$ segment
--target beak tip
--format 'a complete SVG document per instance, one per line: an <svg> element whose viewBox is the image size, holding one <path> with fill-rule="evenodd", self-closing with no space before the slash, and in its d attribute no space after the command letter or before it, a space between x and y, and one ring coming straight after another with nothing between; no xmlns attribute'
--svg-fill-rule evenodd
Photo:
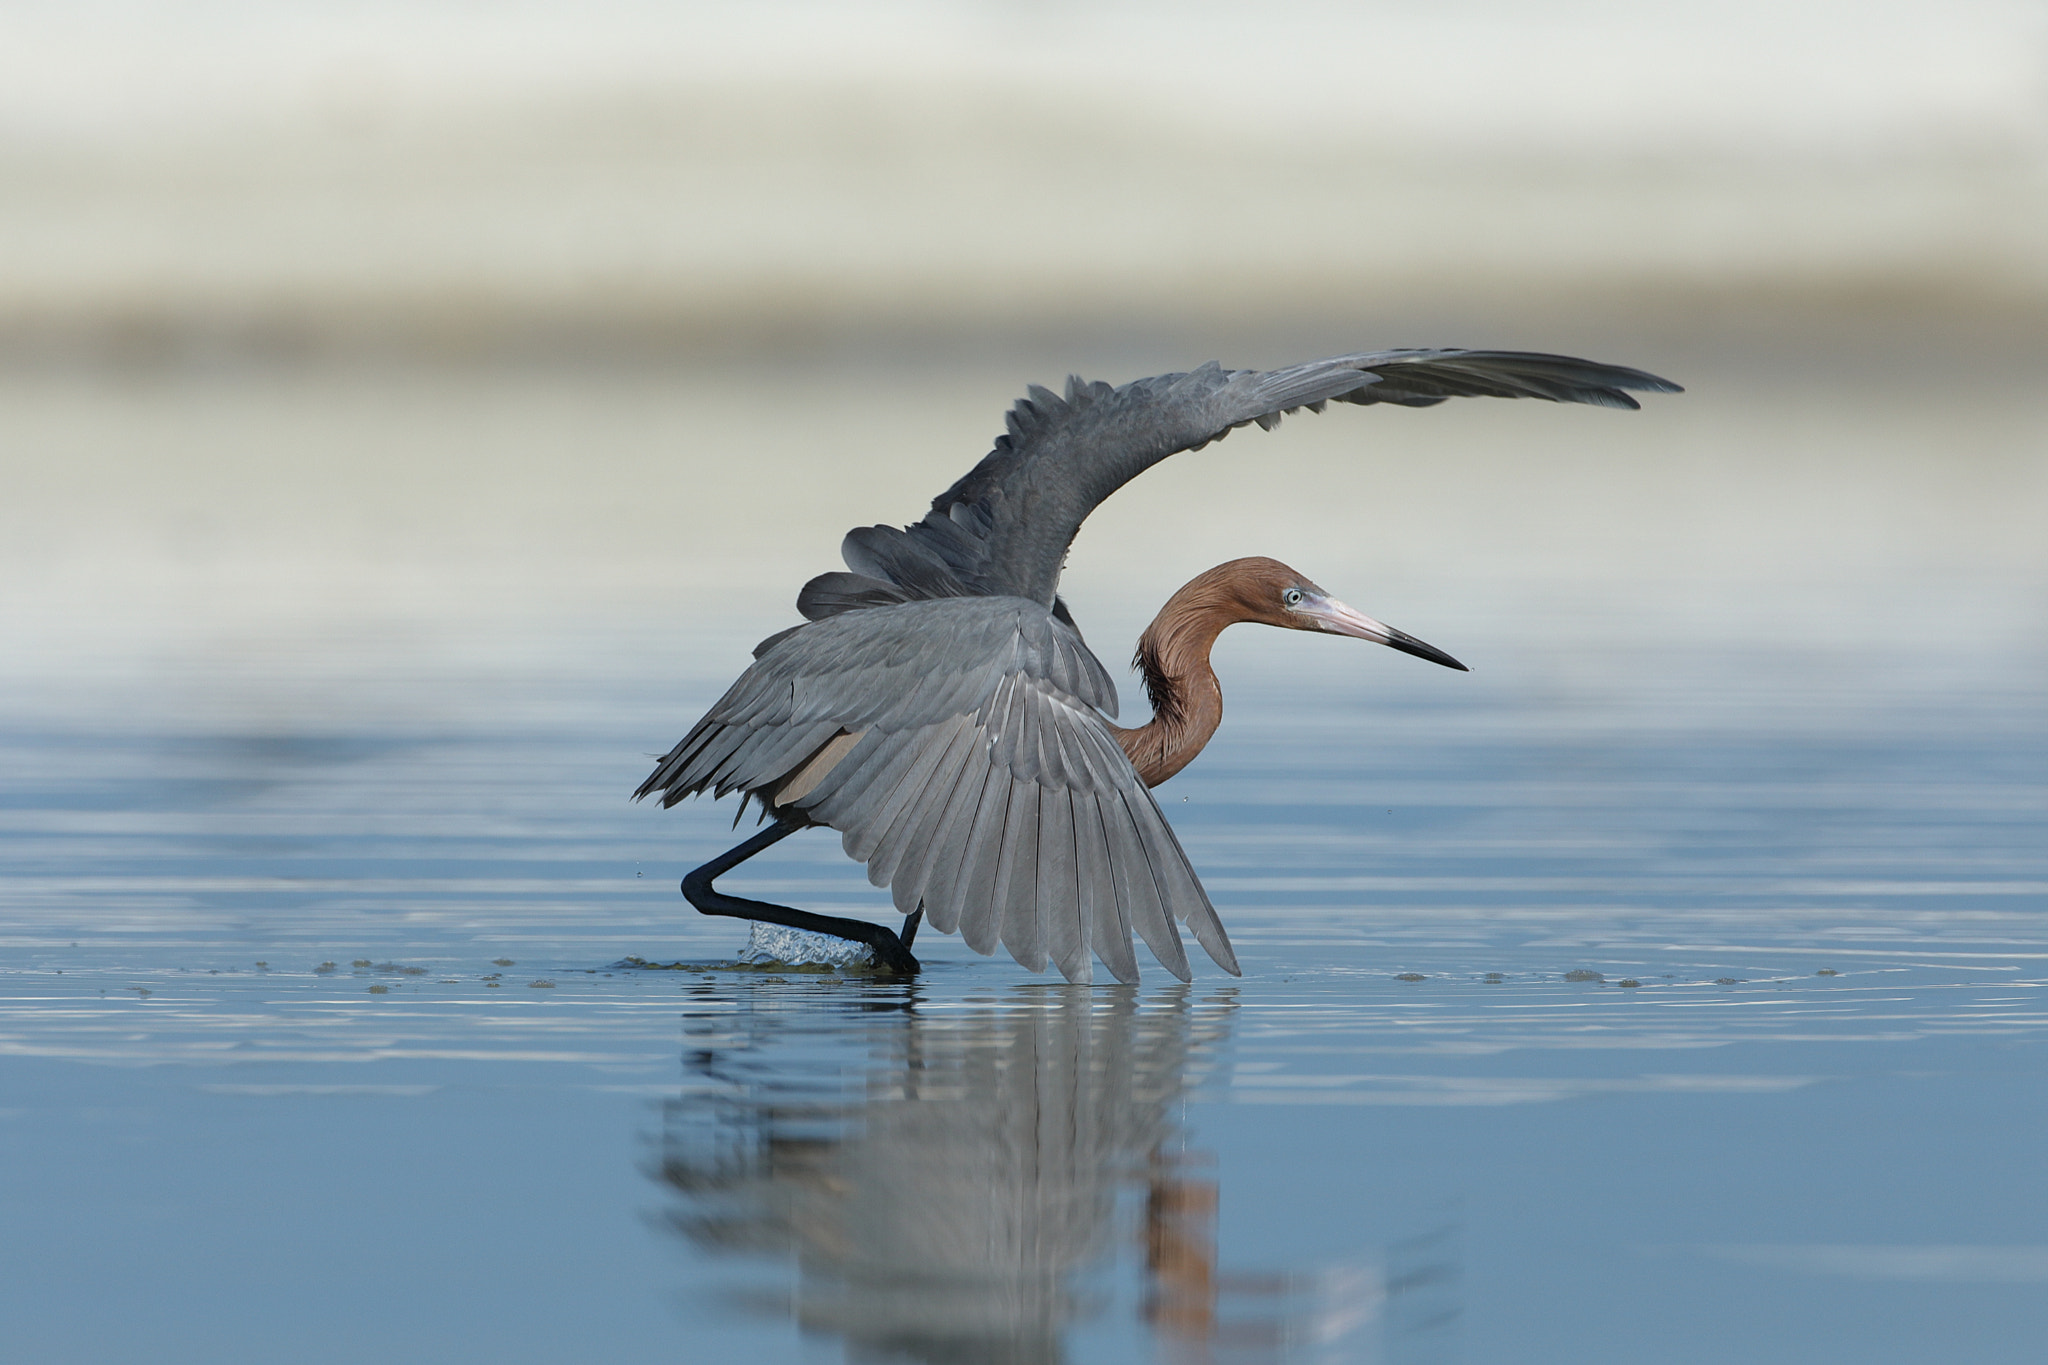
<svg viewBox="0 0 2048 1365"><path fill-rule="evenodd" d="M1389 646L1394 649L1461 672L1470 672L1468 667L1443 651L1404 632L1386 625L1333 600L1318 597L1311 606L1300 609L1318 629Z"/></svg>

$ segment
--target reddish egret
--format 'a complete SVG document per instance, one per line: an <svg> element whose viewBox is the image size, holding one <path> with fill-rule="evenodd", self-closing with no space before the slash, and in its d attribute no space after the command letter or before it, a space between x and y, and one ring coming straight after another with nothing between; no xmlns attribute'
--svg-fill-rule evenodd
<svg viewBox="0 0 2048 1365"><path fill-rule="evenodd" d="M1070 378L1064 397L1034 385L1007 415L1007 434L913 526L855 528L841 545L847 570L812 578L796 601L806 622L762 641L753 664L657 766L635 797L661 792L665 806L706 790L757 802L771 825L685 877L682 892L700 912L772 923L866 943L883 969L916 973L910 945L922 921L987 955L1000 943L1033 972L1053 961L1070 981L1089 981L1095 956L1123 983L1138 980L1132 931L1178 979L1191 977L1177 922L1229 973L1241 971L1219 918L1148 788L1178 773L1208 741L1221 718L1221 693L1208 654L1220 630L1242 621L1364 638L1462 671L1449 655L1339 603L1302 575L1271 558L1239 559L1201 574L1175 594L1141 638L1137 659L1155 715L1138 730L1117 728L1115 685L1081 637L1056 589L1068 547L1092 509L1147 467L1252 423L1271 431L1286 413L1331 402L1429 406L1457 396L1523 397L1636 409L1628 390L1678 392L1678 385L1638 370L1536 353L1411 349L1346 355L1269 372L1225 370L1215 364L1114 387ZM906 916L902 930L745 899L715 890L715 878L788 835L812 825L830 826Z"/></svg>

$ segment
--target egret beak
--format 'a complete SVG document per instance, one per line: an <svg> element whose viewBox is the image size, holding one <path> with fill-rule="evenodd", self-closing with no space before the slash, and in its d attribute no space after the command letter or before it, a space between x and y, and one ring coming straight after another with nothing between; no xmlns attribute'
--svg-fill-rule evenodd
<svg viewBox="0 0 2048 1365"><path fill-rule="evenodd" d="M1469 671L1465 665L1446 653L1406 633L1377 621L1334 599L1311 594L1292 610L1313 622L1315 627L1325 631L1372 641L1458 671Z"/></svg>

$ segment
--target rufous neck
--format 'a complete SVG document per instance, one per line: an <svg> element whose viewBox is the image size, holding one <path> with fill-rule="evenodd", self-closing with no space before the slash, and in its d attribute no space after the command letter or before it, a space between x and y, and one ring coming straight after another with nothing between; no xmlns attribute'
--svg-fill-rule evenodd
<svg viewBox="0 0 2048 1365"><path fill-rule="evenodd" d="M1219 727L1222 717L1222 693L1209 659L1220 631L1239 618L1196 591L1193 583L1173 596L1141 637L1134 663L1141 671L1154 715L1148 724L1132 729L1111 726L1112 733L1147 787L1156 786L1175 775L1198 755Z"/></svg>

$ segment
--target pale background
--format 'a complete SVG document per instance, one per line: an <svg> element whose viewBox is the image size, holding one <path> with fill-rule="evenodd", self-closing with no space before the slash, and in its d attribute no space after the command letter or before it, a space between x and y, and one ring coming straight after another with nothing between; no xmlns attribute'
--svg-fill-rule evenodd
<svg viewBox="0 0 2048 1365"><path fill-rule="evenodd" d="M1138 1147L1084 1149L1058 1105L1085 1077L1095 1118L1170 1149L1213 1202L1216 1284L1293 1286L1224 1320L1273 1329L1260 1361L2037 1362L2046 1335L2048 903L2048 6L2036 3L677 4L0 2L0 1322L22 1360L818 1362L1030 1296L1016 1275L944 1295L999 1188L1036 1229L1113 1198L1132 1221L1072 1220L1073 1295L1029 1350L1000 1330L929 1359L1194 1360L1148 1322ZM909 520L984 451L1024 383L1285 361L1402 343L1549 348L1642 366L1688 386L1634 414L1503 401L1306 415L1173 459L1109 501L1078 539L1063 589L1134 713L1128 646L1175 585L1223 558L1265 552L1474 666L1462 675L1359 642L1244 627L1218 648L1228 712L1214 744L1159 796L1236 942L1247 975L1071 992L928 930L915 984L612 968L625 955L705 964L736 953L744 930L688 911L675 879L734 841L730 803L657 810L627 797L860 523ZM691 1122L739 1156L795 1152L780 1188L882 1269L879 1292L798 1329L783 1313L836 1272L673 1236L683 1196L648 1179ZM890 913L830 834L813 830L734 873L734 890L838 914ZM967 1115L1014 1114L1046 1144L990 1142L988 1126L891 1119L912 1090ZM930 1083L947 1054L1003 1079L1000 1091ZM1054 1016L1098 1022L1081 1051Z"/></svg>
<svg viewBox="0 0 2048 1365"><path fill-rule="evenodd" d="M2042 341L2048 333L2048 6L2021 3L1449 4L658 4L15 3L0 12L0 602L22 704L79 706L83 678L165 687L196 669L209 724L294 724L290 686L382 669L525 668L568 651L598 667L731 672L854 522L907 520L983 451L1021 385L1078 371L1115 381L1205 361L1259 365L1393 343L1572 349L1670 374L1692 390L1638 415L1471 403L1427 412L1342 412L1184 457L1109 504L1079 541L1066 590L1109 659L1174 585L1210 562L1252 551L1282 556L1366 609L1482 658L1488 630L1587 631L1625 649L1652 637L1897 640L1903 652L2037 653L2048 572Z"/></svg>

